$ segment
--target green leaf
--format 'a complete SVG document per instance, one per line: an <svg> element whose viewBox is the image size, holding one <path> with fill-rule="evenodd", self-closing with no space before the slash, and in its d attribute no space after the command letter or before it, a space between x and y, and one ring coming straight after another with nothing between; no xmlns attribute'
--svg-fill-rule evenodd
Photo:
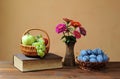
<svg viewBox="0 0 120 79"><path fill-rule="evenodd" d="M66 39L65 43L68 44L71 42L76 42L76 38L73 36L67 36L65 37Z"/></svg>
<svg viewBox="0 0 120 79"><path fill-rule="evenodd" d="M66 37L64 35L63 37L62 35L61 40Z"/></svg>

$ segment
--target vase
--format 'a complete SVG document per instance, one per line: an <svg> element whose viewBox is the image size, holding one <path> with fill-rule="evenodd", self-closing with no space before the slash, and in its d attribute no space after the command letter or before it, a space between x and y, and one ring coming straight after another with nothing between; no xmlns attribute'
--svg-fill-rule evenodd
<svg viewBox="0 0 120 79"><path fill-rule="evenodd" d="M63 66L75 66L75 61L74 50L75 42L71 42L68 44L66 44L66 52L63 64L65 65Z"/></svg>

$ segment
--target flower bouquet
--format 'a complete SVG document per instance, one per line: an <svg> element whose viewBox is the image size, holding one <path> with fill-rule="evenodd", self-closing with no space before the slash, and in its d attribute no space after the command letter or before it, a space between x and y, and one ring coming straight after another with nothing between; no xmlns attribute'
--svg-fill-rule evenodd
<svg viewBox="0 0 120 79"><path fill-rule="evenodd" d="M63 40L64 43L65 41L66 47L66 53L64 61L64 65L70 66L74 66L75 64L74 50L74 46L76 42L76 39L80 39L82 35L83 36L86 36L86 31L82 25L81 24L81 23L67 18L63 18L64 22L57 25L56 27L56 31L58 34L63 33L63 37L62 35L61 40Z"/></svg>

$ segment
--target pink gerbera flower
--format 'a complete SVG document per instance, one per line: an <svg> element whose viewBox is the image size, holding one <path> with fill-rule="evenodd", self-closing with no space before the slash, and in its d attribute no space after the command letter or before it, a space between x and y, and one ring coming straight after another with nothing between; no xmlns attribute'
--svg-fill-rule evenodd
<svg viewBox="0 0 120 79"><path fill-rule="evenodd" d="M66 29L67 29L65 24L58 24L56 27L56 32L59 33L66 31Z"/></svg>

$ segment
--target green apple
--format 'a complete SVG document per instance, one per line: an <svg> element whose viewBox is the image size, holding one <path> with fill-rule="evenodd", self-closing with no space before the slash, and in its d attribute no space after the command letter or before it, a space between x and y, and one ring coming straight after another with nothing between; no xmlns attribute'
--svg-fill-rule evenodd
<svg viewBox="0 0 120 79"><path fill-rule="evenodd" d="M31 44L35 42L35 37L29 34L27 34L23 36L22 39L22 44L27 45L33 45Z"/></svg>

